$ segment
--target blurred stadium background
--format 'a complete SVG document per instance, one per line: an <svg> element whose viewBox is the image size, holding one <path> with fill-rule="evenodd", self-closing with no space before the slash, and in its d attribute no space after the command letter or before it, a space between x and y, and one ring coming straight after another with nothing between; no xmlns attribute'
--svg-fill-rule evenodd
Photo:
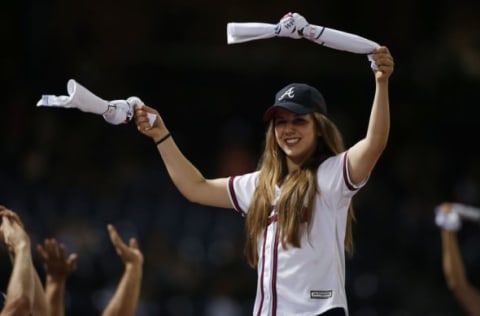
<svg viewBox="0 0 480 316"><path fill-rule="evenodd" d="M35 104L42 94L66 94L66 82L72 77L105 100L122 99L135 95L160 111L180 148L207 177L242 173L255 168L264 133L263 112L272 102L275 92L289 82L302 81L318 87L326 98L330 115L344 133L346 144L351 144L364 134L375 87L367 57L325 48L308 41L279 38L232 45L226 44L226 23L253 21L275 23L288 11L301 13L312 23L354 33L388 46L396 60L396 69L390 83L392 127L389 145L366 187L357 196L356 255L347 261L347 291L352 316L441 316L462 315L462 311L447 289L441 269L440 235L433 221L433 208L445 199L479 206L480 162L477 146L480 75L480 7L478 1L311 1L148 1L77 1L30 0L5 2L0 11L2 100L0 122L0 203L20 213L31 235L33 246L49 236L65 243L69 252L79 253L78 269L67 282L66 315L98 315L119 281L123 266L110 243L106 229L107 222L115 224L123 238L137 237L145 255L144 281L138 315L191 316L236 316L251 315L255 291L256 273L243 260L243 219L233 211L206 208L187 202L173 186L151 141L137 132L134 125L111 126L99 116L69 109L36 108ZM480 286L480 231L478 226L467 222L459 234L467 271L474 285ZM0 289L5 289L11 272L7 254L1 251Z"/></svg>

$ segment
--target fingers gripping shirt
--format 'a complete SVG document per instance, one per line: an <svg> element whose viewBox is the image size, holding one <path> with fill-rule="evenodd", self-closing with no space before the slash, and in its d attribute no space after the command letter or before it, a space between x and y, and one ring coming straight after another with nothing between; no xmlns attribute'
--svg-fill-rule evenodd
<svg viewBox="0 0 480 316"><path fill-rule="evenodd" d="M367 180L358 185L351 183L348 173L347 164L347 152L343 152L324 161L319 167L317 173L317 183L319 194L316 195L312 219L311 233L302 235L301 248L287 247L285 250L279 242L280 238L277 233L277 223L274 216L276 208L273 208L269 223L258 241L258 252L259 260L257 268L258 275L256 296L253 315L295 315L299 316L316 315L335 307L343 308L348 312L345 289L345 268L344 245L348 208L352 198L357 191L364 186ZM259 171L229 178L229 192L232 203L237 211L245 215L252 200ZM277 193L282 192L280 187Z"/></svg>

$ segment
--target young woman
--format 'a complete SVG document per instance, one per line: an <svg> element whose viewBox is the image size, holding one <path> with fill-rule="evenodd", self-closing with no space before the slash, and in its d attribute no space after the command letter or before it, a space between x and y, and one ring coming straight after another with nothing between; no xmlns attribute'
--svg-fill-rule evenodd
<svg viewBox="0 0 480 316"><path fill-rule="evenodd" d="M341 135L335 125L326 115L326 105L320 92L309 85L294 83L283 88L277 93L274 105L267 110L264 118L269 123L266 134L265 147L257 171L239 176L213 179L206 179L179 150L156 109L143 105L135 108L135 120L139 131L154 141L172 180L181 193L191 202L214 207L234 209L244 215L246 220L246 238L245 251L249 264L258 270L257 291L253 315L348 315L348 310L345 289L345 253L352 250L351 226L353 217L351 206L351 198L366 182L386 146L390 127L388 82L394 68L394 61L387 47L382 46L373 51L373 59L377 67L374 71L376 88L367 131L365 136L350 148L345 150ZM152 127L149 123L147 113L153 113L158 116Z"/></svg>

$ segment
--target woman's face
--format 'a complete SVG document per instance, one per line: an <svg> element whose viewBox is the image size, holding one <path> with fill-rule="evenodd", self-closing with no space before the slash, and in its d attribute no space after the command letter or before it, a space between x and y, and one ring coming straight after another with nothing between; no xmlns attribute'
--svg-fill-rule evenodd
<svg viewBox="0 0 480 316"><path fill-rule="evenodd" d="M286 155L289 161L289 165L292 163L298 166L311 156L315 150L317 138L316 139L315 125L313 115L309 114L299 115L284 109L277 109L274 115L274 125L275 135L277 143Z"/></svg>

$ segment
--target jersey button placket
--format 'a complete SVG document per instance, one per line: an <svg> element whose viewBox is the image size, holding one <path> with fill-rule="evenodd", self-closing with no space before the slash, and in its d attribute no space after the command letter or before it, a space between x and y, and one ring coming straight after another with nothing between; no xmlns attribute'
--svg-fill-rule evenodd
<svg viewBox="0 0 480 316"><path fill-rule="evenodd" d="M265 297L264 296L265 302L264 306L267 310L267 315L274 315L272 308L272 279L274 271L273 270L274 250L273 248L275 244L275 235L277 224L275 220L267 226L267 230L265 248L265 263L264 278L263 282Z"/></svg>

